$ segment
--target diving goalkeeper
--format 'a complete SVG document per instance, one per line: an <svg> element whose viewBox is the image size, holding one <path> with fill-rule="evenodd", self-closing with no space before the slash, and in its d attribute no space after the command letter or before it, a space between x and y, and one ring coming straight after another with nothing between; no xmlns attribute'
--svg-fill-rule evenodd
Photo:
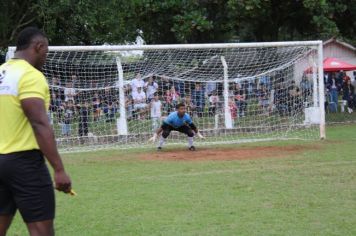
<svg viewBox="0 0 356 236"><path fill-rule="evenodd" d="M205 138L199 133L197 128L192 121L190 116L186 112L186 108L184 103L179 103L176 107L176 111L171 113L163 122L160 128L159 127L153 137L148 140L154 142L161 133L163 134L160 138L157 150L161 150L167 138L172 130L180 132L186 134L188 137L188 146L190 151L195 151L195 148L193 144L195 134L200 138Z"/></svg>

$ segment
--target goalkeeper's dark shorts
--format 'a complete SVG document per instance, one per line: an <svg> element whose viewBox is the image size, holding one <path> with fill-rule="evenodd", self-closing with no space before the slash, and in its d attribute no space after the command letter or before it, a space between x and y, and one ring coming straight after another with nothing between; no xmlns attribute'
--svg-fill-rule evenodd
<svg viewBox="0 0 356 236"><path fill-rule="evenodd" d="M42 153L38 150L32 150L6 154L0 154L0 215L10 216L14 215L17 209L18 209L24 221L28 223L49 220L53 220L55 215L55 205L54 190L52 181Z"/></svg>
<svg viewBox="0 0 356 236"><path fill-rule="evenodd" d="M194 135L194 133L192 129L189 125L184 125L177 128L174 127L168 124L163 122L162 126L161 127L163 130L162 134L163 138L167 138L169 135L171 131L179 131L177 132L183 133L190 137L193 137Z"/></svg>

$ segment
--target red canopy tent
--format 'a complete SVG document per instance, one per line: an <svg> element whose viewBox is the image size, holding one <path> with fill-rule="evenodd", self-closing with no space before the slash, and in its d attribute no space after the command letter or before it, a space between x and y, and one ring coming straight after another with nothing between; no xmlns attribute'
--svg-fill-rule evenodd
<svg viewBox="0 0 356 236"><path fill-rule="evenodd" d="M335 58L325 58L323 62L323 70L327 72L335 72L343 70L343 71L347 71L356 70L356 65L350 64L339 59ZM305 73L312 73L312 69L310 66L309 68L305 70Z"/></svg>

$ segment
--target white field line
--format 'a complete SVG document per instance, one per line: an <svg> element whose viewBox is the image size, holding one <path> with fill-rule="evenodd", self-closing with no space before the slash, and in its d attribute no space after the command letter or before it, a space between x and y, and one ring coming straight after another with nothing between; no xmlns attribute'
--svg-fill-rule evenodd
<svg viewBox="0 0 356 236"><path fill-rule="evenodd" d="M146 176L142 176L135 178L132 179L136 180L147 180L167 178L191 177L201 176L205 175L224 174L232 174L244 172L251 172L249 171L258 172L278 170L281 170L296 169L312 167L319 167L350 164L356 163L356 160L351 160L349 161L332 161L320 163L311 163L299 165L290 165L274 166L266 167L262 166L257 168L239 169L226 169L218 170L204 171L189 173L182 173L162 175Z"/></svg>

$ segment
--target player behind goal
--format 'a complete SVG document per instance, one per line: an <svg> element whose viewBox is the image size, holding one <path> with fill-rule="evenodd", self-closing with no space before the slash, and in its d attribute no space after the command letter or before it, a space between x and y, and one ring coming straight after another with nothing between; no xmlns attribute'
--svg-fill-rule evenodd
<svg viewBox="0 0 356 236"><path fill-rule="evenodd" d="M195 148L193 144L195 134L200 138L204 138L199 132L197 128L193 122L191 118L186 112L186 108L184 103L179 103L176 107L176 111L171 113L163 122L160 128L159 127L154 135L149 141L154 142L161 133L163 134L160 138L157 150L161 150L165 142L171 131L177 131L186 134L188 137L188 145L190 151L195 151Z"/></svg>

